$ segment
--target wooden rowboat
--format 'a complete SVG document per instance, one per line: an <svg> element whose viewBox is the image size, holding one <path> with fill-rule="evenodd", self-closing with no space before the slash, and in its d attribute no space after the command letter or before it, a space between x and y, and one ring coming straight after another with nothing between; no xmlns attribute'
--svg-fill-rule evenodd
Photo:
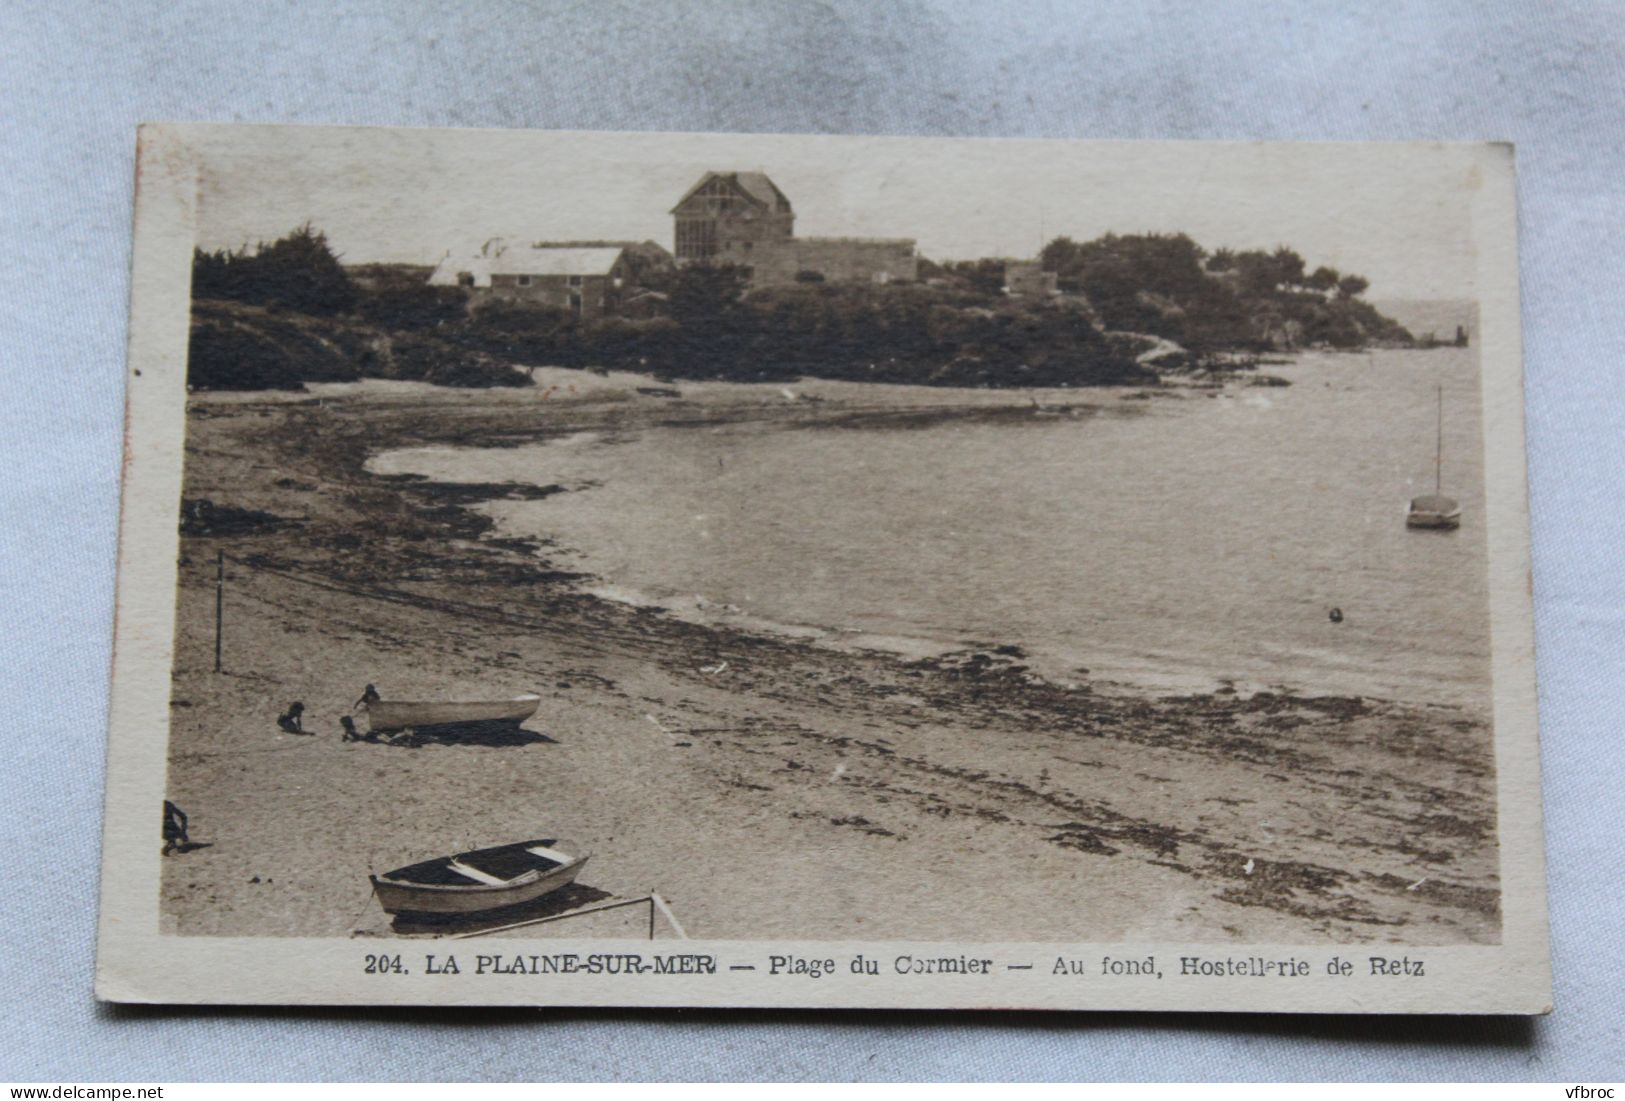
<svg viewBox="0 0 1625 1101"><path fill-rule="evenodd" d="M476 725L516 726L533 715L539 707L541 696L526 692L504 699L481 701L437 701L373 700L364 706L370 730L378 734L409 729L419 731Z"/></svg>
<svg viewBox="0 0 1625 1101"><path fill-rule="evenodd" d="M390 914L469 915L526 903L567 886L573 882L591 855L567 840L530 840L423 861L370 877L376 895L383 909Z"/></svg>

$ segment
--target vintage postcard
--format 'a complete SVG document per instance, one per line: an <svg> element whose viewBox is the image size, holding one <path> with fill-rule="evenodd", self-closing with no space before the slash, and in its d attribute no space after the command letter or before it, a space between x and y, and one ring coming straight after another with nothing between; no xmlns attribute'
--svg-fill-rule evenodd
<svg viewBox="0 0 1625 1101"><path fill-rule="evenodd" d="M151 125L140 133L98 994L128 1002L1040 1008L1524 1014L1550 1010L1524 461L1513 155L1504 144L1153 143Z"/></svg>

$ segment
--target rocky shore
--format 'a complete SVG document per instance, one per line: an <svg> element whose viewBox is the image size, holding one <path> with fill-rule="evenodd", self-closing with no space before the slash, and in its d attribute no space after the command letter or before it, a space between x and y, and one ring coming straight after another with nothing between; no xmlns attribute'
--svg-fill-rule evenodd
<svg viewBox="0 0 1625 1101"><path fill-rule="evenodd" d="M497 536L474 502L572 491L568 486L439 483L367 473L367 456L390 447L518 445L572 432L757 422L894 426L945 419L1032 416L1027 395L829 383L785 388L715 383L660 387L639 376L540 371L532 389L464 392L378 382L319 388L315 395L198 394L189 409L168 795L191 815L193 837L209 846L165 859L164 916L171 930L187 934L328 936L391 933L368 893L367 871L516 837L567 836L594 851L578 899L661 893L693 937L842 939L1470 943L1499 939L1493 756L1488 724L1460 710L1359 698L1234 691L1172 696L1102 684L1056 685L1034 674L1019 647L994 639L926 660L831 649L791 638L693 622L593 597L556 546ZM341 742L339 721L367 682L398 696L537 690L543 708L517 737L481 741ZM1106 390L1046 398L1045 411L1092 417L1145 395ZM228 556L224 674L212 672L215 551ZM307 735L279 732L274 719L293 699L305 703ZM570 934L637 934L611 926Z"/></svg>

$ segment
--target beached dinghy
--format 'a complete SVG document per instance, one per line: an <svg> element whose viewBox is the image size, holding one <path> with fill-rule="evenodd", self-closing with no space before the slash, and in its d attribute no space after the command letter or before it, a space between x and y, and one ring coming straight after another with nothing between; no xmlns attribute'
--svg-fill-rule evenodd
<svg viewBox="0 0 1625 1101"><path fill-rule="evenodd" d="M375 733L387 733L411 729L417 731L476 726L516 726L532 716L538 708L541 700L539 695L527 693L503 699L480 701L415 701L376 699L367 701L364 706L370 730Z"/></svg>
<svg viewBox="0 0 1625 1101"><path fill-rule="evenodd" d="M570 842L559 840L529 840L425 861L369 877L383 910L392 914L469 915L526 903L572 884L590 855Z"/></svg>

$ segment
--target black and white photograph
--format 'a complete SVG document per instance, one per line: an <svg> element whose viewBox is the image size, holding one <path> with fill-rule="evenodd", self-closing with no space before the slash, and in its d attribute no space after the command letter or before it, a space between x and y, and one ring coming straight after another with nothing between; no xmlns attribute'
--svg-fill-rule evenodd
<svg viewBox="0 0 1625 1101"><path fill-rule="evenodd" d="M163 126L142 129L103 936L103 996L225 1001L231 981L155 963L221 949L247 960L321 943L320 990L352 985L344 1000L660 1003L1362 1007L1539 1013L1549 1002L1540 857L1510 148L1496 145L1087 142ZM264 1000L318 996L285 979Z"/></svg>

